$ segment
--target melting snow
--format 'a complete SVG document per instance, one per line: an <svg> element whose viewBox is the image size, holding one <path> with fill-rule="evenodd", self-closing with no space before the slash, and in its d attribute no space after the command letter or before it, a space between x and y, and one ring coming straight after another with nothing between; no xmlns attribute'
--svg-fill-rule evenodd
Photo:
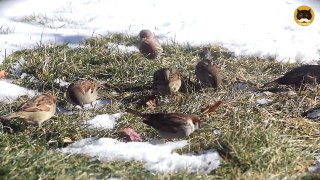
<svg viewBox="0 0 320 180"><path fill-rule="evenodd" d="M208 151L198 155L190 154L179 154L172 151L187 146L188 144L186 140L173 142L169 142L161 144L152 144L148 142L129 142L125 143L111 138L88 138L76 142L64 148L60 149L60 152L71 154L82 154L99 160L103 162L124 160L129 161L135 160L143 163L145 168L152 171L167 173L185 170L189 172L208 173L217 168L221 162L221 158L216 151Z"/></svg>

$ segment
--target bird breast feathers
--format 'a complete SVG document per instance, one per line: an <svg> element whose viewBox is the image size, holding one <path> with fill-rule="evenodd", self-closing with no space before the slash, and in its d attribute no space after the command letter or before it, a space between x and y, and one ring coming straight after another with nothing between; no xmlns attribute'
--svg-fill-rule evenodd
<svg viewBox="0 0 320 180"><path fill-rule="evenodd" d="M96 89L97 88L95 83L90 81L85 81L81 83L79 87L81 91L81 92L83 95L89 93L93 93Z"/></svg>

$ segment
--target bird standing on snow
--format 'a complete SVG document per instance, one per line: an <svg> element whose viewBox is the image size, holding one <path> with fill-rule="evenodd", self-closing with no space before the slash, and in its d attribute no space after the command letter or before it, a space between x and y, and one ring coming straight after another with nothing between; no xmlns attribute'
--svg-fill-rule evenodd
<svg viewBox="0 0 320 180"><path fill-rule="evenodd" d="M282 85L292 85L296 87L300 87L302 85L310 84L314 85L320 82L320 65L305 65L298 67L291 70L286 73L281 77L273 81L266 83L265 83L263 87L265 87L277 84Z"/></svg>
<svg viewBox="0 0 320 180"><path fill-rule="evenodd" d="M3 116L0 118L7 120L14 118L19 118L23 119L23 121L29 124L37 124L40 126L42 122L43 122L51 118L55 114L56 110L56 103L57 99L54 95L46 94L41 94L43 95L36 96L33 98L22 104L17 111L5 116Z"/></svg>
<svg viewBox="0 0 320 180"><path fill-rule="evenodd" d="M202 59L196 66L195 71L196 77L203 87L211 87L216 88L221 85L222 79L220 71L220 67L219 69L218 65L214 64L209 60L207 59Z"/></svg>
<svg viewBox="0 0 320 180"><path fill-rule="evenodd" d="M156 87L160 94L164 95L167 94L174 93L178 92L181 86L181 78L180 74L178 70L174 68L161 68L154 73L153 82L155 87Z"/></svg>
<svg viewBox="0 0 320 180"><path fill-rule="evenodd" d="M140 43L139 49L140 51L146 58L151 59L159 59L163 51L163 50L159 42L154 36L150 30L141 30L139 34L141 42Z"/></svg>
<svg viewBox="0 0 320 180"><path fill-rule="evenodd" d="M91 106L93 106L92 102L93 103L97 99L98 95L97 88L98 88L98 84L96 81L88 80L83 80L72 83L68 86L66 94L67 99L70 103L74 105L79 105L82 109L84 105L87 104L91 103Z"/></svg>

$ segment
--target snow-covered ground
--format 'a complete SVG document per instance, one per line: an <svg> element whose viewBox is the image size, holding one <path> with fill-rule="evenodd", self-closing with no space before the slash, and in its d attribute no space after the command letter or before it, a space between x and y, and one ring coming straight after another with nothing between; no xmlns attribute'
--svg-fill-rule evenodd
<svg viewBox="0 0 320 180"><path fill-rule="evenodd" d="M319 59L320 40L320 0L269 0L265 1L249 0L236 1L232 0L187 0L183 1L159 0L139 0L135 1L125 0L86 0L82 1L72 0L48 0L44 1L36 0L15 1L11 0L1 4L0 13L0 27L8 32L8 34L0 34L0 61L4 58L5 50L7 55L15 50L36 45L36 43L58 42L69 42L76 45L85 38L101 34L106 34L110 32L122 32L137 35L140 30L146 28L152 30L156 35L160 36L162 41L169 41L174 40L183 43L188 42L192 44L218 43L234 51L236 55L251 54L262 56L273 56L282 61L296 61L311 62ZM308 26L298 26L294 20L293 15L296 8L301 5L309 5L315 12L314 22Z"/></svg>
<svg viewBox="0 0 320 180"><path fill-rule="evenodd" d="M162 0L48 0L9 0L0 2L0 63L12 52L25 48L31 48L41 43L61 43L66 42L75 47L86 38L117 32L127 33L131 35L137 35L141 29L150 29L159 37L162 42L168 42L175 41L181 43L188 43L196 45L219 44L234 52L236 56L243 55L270 56L282 61L313 63L319 60L320 38L320 0L266 0L262 1L254 0L186 0L182 1ZM59 151L67 153L80 153L97 158L102 161L117 160L138 160L144 163L146 168L153 171L172 172L189 168L189 172L209 172L213 169L217 168L221 161L219 155L214 151L198 155L180 155L172 151L187 145L187 141L179 141L171 143L150 144L149 142L133 142L127 143L108 138L94 139L83 139ZM26 94L33 96L36 92L11 84L9 79L0 83L0 101L6 103L11 102L20 95ZM301 5L309 5L315 12L315 19L311 25L304 27L296 24L293 17L294 10ZM116 120L121 114L106 115L97 115L94 119L88 121L89 128L104 128L109 129L116 126ZM260 104L264 104L269 100L259 99ZM155 150L160 153L155 155Z"/></svg>

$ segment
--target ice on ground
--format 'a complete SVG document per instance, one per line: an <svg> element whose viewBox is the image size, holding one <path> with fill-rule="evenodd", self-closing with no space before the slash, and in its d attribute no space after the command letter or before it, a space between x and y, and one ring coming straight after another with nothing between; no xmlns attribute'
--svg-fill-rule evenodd
<svg viewBox="0 0 320 180"><path fill-rule="evenodd" d="M142 162L145 168L151 171L169 173L181 171L185 170L190 173L194 172L199 173L208 173L217 168L221 163L221 158L216 151L208 151L198 155L190 154L179 154L172 151L187 146L188 144L186 140L171 142L160 144L152 144L148 142L121 142L115 139L107 138L87 138L76 142L64 148L59 149L59 152L71 154L82 154L99 160L103 162L124 160L125 161L130 161L134 160Z"/></svg>
<svg viewBox="0 0 320 180"><path fill-rule="evenodd" d="M88 128L91 129L113 129L115 127L116 123L116 122L122 115L122 113L116 113L114 114L104 114L95 116L93 119L87 121Z"/></svg>

